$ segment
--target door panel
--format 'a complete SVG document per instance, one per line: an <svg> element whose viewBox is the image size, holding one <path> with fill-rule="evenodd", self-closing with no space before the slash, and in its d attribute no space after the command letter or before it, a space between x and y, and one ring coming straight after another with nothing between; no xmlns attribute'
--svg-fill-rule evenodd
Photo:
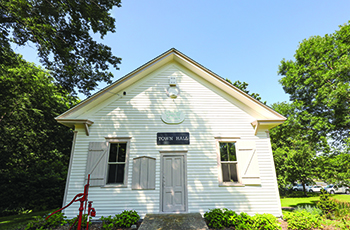
<svg viewBox="0 0 350 230"><path fill-rule="evenodd" d="M186 210L185 205L185 186L184 163L184 156L164 156L162 164L163 164L163 188L162 201L163 205L162 210L164 212L180 212Z"/></svg>

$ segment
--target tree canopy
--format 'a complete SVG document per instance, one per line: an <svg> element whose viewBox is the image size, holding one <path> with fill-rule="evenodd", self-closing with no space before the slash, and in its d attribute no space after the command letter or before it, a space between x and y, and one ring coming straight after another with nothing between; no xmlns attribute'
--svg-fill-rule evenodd
<svg viewBox="0 0 350 230"><path fill-rule="evenodd" d="M114 6L121 7L121 0L95 0L91 1L69 0L53 0L49 1L43 0L2 0L0 3L0 64L7 58L4 54L4 49L12 43L22 46L32 42L37 49L40 61L63 89L74 94L77 86L78 91L88 95L90 91L94 89L100 81L111 83L112 73L107 70L111 66L117 69L121 59L113 55L110 47L95 41L90 33L99 33L102 39L109 32L115 32L115 19L111 16L110 11Z"/></svg>
<svg viewBox="0 0 350 230"><path fill-rule="evenodd" d="M285 122L270 131L270 135L276 170L278 183L280 188L284 188L287 184L292 184L297 181L301 182L302 184L309 183L316 177L319 168L317 158L317 153L329 151L328 145L326 137L319 136L317 131L313 128L318 120L306 111L302 109L302 103L292 102L290 103L283 102L273 104L272 108L287 118ZM305 188L304 191L306 195Z"/></svg>
<svg viewBox="0 0 350 230"><path fill-rule="evenodd" d="M0 147L1 151L0 172L0 197L7 197L0 202L0 215L17 211L55 208L61 205L65 182L73 132L68 128L58 124L54 118L77 103L77 99L54 84L53 79L47 72L31 63L26 62L21 56L7 50L8 60L4 63L0 63Z"/></svg>
<svg viewBox="0 0 350 230"><path fill-rule="evenodd" d="M350 118L350 24L344 24L339 30L332 34L323 36L314 36L304 40L300 44L294 56L296 60L282 60L278 73L283 76L280 81L286 93L290 94L291 101L299 101L303 103L301 109L306 111L318 120L317 127L319 134L324 136L328 135L332 138L334 144L343 143L349 138Z"/></svg>

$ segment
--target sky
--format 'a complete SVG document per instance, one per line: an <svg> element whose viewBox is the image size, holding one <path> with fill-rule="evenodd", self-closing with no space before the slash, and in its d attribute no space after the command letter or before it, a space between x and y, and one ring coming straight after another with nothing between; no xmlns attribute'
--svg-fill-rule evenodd
<svg viewBox="0 0 350 230"><path fill-rule="evenodd" d="M278 0L253 1L223 0L216 1L200 0L166 0L130 1L124 0L121 8L114 8L111 13L116 19L116 33L110 33L100 41L111 47L114 55L122 58L122 62L119 66L119 70L111 69L115 81L171 48L175 48L220 76L229 79L233 82L237 80L249 83L248 90L255 93L259 93L263 100L269 105L276 102L289 101L289 96L284 93L282 86L278 81L281 77L277 73L281 59L292 60L299 43L308 38L317 35L322 36L333 33L342 25L350 20L350 0L334 0L330 1L322 0ZM28 47L15 47L15 51L22 54L26 60L39 64L35 49ZM99 89L105 88L106 84L100 84ZM85 95L79 94L80 99L84 99Z"/></svg>

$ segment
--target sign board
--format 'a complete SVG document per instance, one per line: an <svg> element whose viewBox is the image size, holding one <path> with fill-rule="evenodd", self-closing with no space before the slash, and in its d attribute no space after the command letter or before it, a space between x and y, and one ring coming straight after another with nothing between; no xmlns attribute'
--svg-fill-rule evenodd
<svg viewBox="0 0 350 230"><path fill-rule="evenodd" d="M176 132L174 133L157 133L157 145L189 145L190 143L190 136L188 132Z"/></svg>

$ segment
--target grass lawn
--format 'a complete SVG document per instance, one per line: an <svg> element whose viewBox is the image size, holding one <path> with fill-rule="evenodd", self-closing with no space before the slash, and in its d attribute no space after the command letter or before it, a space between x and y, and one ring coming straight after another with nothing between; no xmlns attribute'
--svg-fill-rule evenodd
<svg viewBox="0 0 350 230"><path fill-rule="evenodd" d="M308 205L315 206L317 202L318 200L319 202L319 198L318 196L316 197L308 197L286 198L282 198L281 201L281 206L284 207L290 207L303 206Z"/></svg>
<svg viewBox="0 0 350 230"><path fill-rule="evenodd" d="M319 200L319 196L313 196L311 197L297 197L285 198L281 198L281 206L284 207L292 207L309 205L314 207ZM337 200L342 201L350 202L350 195L333 195L329 196Z"/></svg>
<svg viewBox="0 0 350 230"><path fill-rule="evenodd" d="M343 201L350 202L350 195L332 195L334 196L330 196L339 201Z"/></svg>
<svg viewBox="0 0 350 230"><path fill-rule="evenodd" d="M36 217L40 217L44 215L53 211L55 210L45 210L47 211L32 212L32 213L16 215L1 217L0 218L0 229L15 229L21 226L27 225L26 224L30 221L35 220Z"/></svg>

